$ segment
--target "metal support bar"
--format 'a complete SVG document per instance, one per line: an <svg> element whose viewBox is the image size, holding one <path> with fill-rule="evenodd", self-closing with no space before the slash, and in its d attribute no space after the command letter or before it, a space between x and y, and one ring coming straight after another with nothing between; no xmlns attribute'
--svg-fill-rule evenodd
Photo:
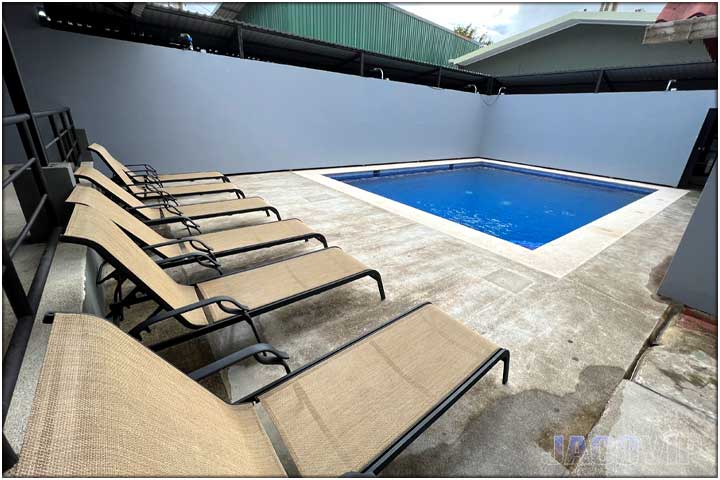
<svg viewBox="0 0 720 480"><path fill-rule="evenodd" d="M3 20L3 38L2 43L3 59L3 79L7 89L11 102L16 113L21 114L27 114L30 116L24 124L29 125L30 137L33 143L36 147L37 152L30 153L27 143L23 142L28 158L36 156L41 166L47 166L49 163L44 149L40 148L43 145L35 119L31 116L32 111L22 79L19 70L16 58Z"/></svg>
<svg viewBox="0 0 720 480"><path fill-rule="evenodd" d="M46 153L41 143L39 148L35 149L35 145L31 140L32 134L28 125L33 119L32 118L19 124L19 131L21 138L28 143L29 147L28 158L38 158L38 161L32 163L30 166L39 195L48 195L48 189L46 181L39 162L41 151L43 155ZM55 210L51 202L48 202L46 212L47 210L48 219L51 225L60 225L59 216Z"/></svg>
<svg viewBox="0 0 720 480"><path fill-rule="evenodd" d="M36 221L38 217L45 207L49 197L47 193L44 193L41 197L31 216L27 221L25 225L16 239L11 248L9 253L11 257L13 256L28 234L28 233Z"/></svg>
<svg viewBox="0 0 720 480"><path fill-rule="evenodd" d="M69 136L65 137L65 133L69 131L70 128L66 118L64 112L60 112L58 115L61 124L63 128L63 131L60 136L63 137L59 142L65 145L66 153L63 157L63 161L67 161L71 153L73 153L73 149L72 140Z"/></svg>
<svg viewBox="0 0 720 480"><path fill-rule="evenodd" d="M361 77L364 77L365 65L365 56L364 52L361 52L360 55L360 72L359 72Z"/></svg>
<svg viewBox="0 0 720 480"><path fill-rule="evenodd" d="M34 322L36 313L58 243L60 228L56 228L51 236L26 296L9 254L3 244L3 289L17 319L16 325L4 356L2 370L3 377L2 382L3 423L4 423L12 397Z"/></svg>
<svg viewBox="0 0 720 480"><path fill-rule="evenodd" d="M595 86L594 93L599 93L601 87L604 79L604 70L601 69L599 72L597 81Z"/></svg>
<svg viewBox="0 0 720 480"><path fill-rule="evenodd" d="M51 115L48 117L50 125L54 138L58 141L57 145L60 156L60 158L64 159L66 155L66 146L61 139L61 135L58 128L55 117Z"/></svg>
<svg viewBox="0 0 720 480"><path fill-rule="evenodd" d="M3 446L2 455L2 462L4 471L10 468L16 464L18 460L18 455L14 452L3 432L2 439L2 448Z"/></svg>
<svg viewBox="0 0 720 480"><path fill-rule="evenodd" d="M14 180L22 174L37 160L36 157L32 157L25 163L21 166L16 169L13 173L3 180L2 187L3 189L10 185Z"/></svg>
<svg viewBox="0 0 720 480"><path fill-rule="evenodd" d="M439 88L441 87L442 75L443 69L441 68L438 69L437 82L437 87Z"/></svg>
<svg viewBox="0 0 720 480"><path fill-rule="evenodd" d="M241 25L237 25L237 30L238 50L240 57L241 58L245 58L244 47L243 33Z"/></svg>

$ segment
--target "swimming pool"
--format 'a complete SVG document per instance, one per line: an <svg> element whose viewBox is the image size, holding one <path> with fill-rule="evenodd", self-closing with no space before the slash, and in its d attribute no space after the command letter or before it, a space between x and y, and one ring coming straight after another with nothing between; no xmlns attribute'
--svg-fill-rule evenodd
<svg viewBox="0 0 720 480"><path fill-rule="evenodd" d="M326 175L330 178L435 215L532 250L546 244L635 201L655 191L651 189L494 164L479 162L426 167L391 169Z"/></svg>

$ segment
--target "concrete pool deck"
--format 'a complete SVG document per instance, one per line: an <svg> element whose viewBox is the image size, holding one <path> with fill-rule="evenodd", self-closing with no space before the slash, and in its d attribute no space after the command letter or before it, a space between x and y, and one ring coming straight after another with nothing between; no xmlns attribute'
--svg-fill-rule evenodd
<svg viewBox="0 0 720 480"><path fill-rule="evenodd" d="M257 323L267 342L291 354L290 367L298 367L424 301L430 301L512 353L509 385L501 386L499 369L482 380L385 470L386 476L550 476L614 474L660 476L669 471L689 475L714 475L716 471L716 413L705 411L712 402L703 402L703 410L652 385L655 381L646 373L641 382L633 375L648 341L674 306L654 295L698 200L695 191L685 194L564 276L551 275L381 208L291 172L236 176L230 179L250 195L260 195L279 209L284 218L297 217L327 236L329 243L340 247L383 275L388 298L380 303L373 280L356 282L261 316ZM618 470L587 455L566 459L555 458L553 448L555 435L571 436L633 431L629 418L653 429L650 435L677 435L684 441L673 445L675 456L653 458L653 463ZM196 367L213 356L226 355L252 342L247 326L237 325L163 354L185 371ZM236 399L283 374L281 369L248 361L205 383L216 394ZM225 258L226 272L320 247L312 242ZM267 221L263 214L253 214L201 221L204 232ZM214 274L194 267L174 270L177 279L196 282ZM154 309L149 305L139 305L129 310L122 328L128 329ZM154 330L148 342L180 329L173 321ZM710 379L717 380L717 365L700 357ZM696 450L689 465L686 459L688 445ZM37 322L38 336L50 327ZM702 349L693 345L685 349L694 354ZM673 421L661 421L667 411ZM196 200L211 201L211 195Z"/></svg>
<svg viewBox="0 0 720 480"><path fill-rule="evenodd" d="M247 192L260 195L279 208L284 218L297 217L328 236L328 240L382 273L389 299L380 303L372 281L355 283L262 316L258 323L267 341L292 354L290 365L296 368L421 302L430 301L513 353L509 385L501 386L498 371L483 380L387 468L386 475L411 476L552 476L572 474L576 459L560 462L553 454L554 435L589 435L622 382L631 382L632 369L670 304L654 295L698 200L695 192L686 194L630 231L576 269L558 278L312 181L296 172L235 176L231 180ZM282 374L279 368L258 366L251 362L228 369L224 378L234 399ZM216 333L208 340L215 355L227 354L250 341L246 326L236 326ZM705 460L684 471L705 476L715 471L714 453L715 423L708 422L701 436ZM318 246L302 246L236 257L238 267ZM206 222L207 228L221 228L264 219L260 216L253 219L239 217ZM194 279L203 278L204 272L184 272ZM666 427L682 436L681 426L673 424ZM666 470L660 463L655 465L657 476Z"/></svg>

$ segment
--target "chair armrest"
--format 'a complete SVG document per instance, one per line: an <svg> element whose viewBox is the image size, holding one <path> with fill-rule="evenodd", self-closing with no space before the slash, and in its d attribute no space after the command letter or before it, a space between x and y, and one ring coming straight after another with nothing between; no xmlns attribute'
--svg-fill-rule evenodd
<svg viewBox="0 0 720 480"><path fill-rule="evenodd" d="M155 184L163 186L160 180L158 175L153 172L149 171L143 171L142 173L138 173L132 170L125 170L125 173L137 184Z"/></svg>
<svg viewBox="0 0 720 480"><path fill-rule="evenodd" d="M148 245L141 248L144 250L150 250L165 246L166 246L184 243L186 242L190 244L192 248L207 254L216 261L213 248L211 247L201 240L190 237L184 237L186 238L173 239L158 243Z"/></svg>
<svg viewBox="0 0 720 480"><path fill-rule="evenodd" d="M163 259L156 261L157 265L164 269L166 268L170 268L187 263L196 263L207 268L211 268L217 271L219 275L223 275L223 273L220 265L216 260L206 253L202 252L189 252L179 255Z"/></svg>
<svg viewBox="0 0 720 480"><path fill-rule="evenodd" d="M287 373L290 373L290 369L285 361L289 358L288 354L284 352L276 350L273 346L265 343L260 343L242 349L196 370L189 373L188 376L195 380L200 380L231 366L250 357L254 357L259 363L267 365L282 365Z"/></svg>
<svg viewBox="0 0 720 480"><path fill-rule="evenodd" d="M234 315L247 315L249 308L228 296L216 296L193 303L177 309L166 311L150 317L132 328L128 334L139 340L143 331L150 331L149 327L154 324L187 312L210 305L217 304L220 309L227 313ZM222 303L230 303L234 307L228 307Z"/></svg>
<svg viewBox="0 0 720 480"><path fill-rule="evenodd" d="M157 174L157 170L149 164L145 163L140 163L138 164L124 164L125 168L129 170L133 170L133 169L129 167L141 167L137 170L143 170L151 171Z"/></svg>

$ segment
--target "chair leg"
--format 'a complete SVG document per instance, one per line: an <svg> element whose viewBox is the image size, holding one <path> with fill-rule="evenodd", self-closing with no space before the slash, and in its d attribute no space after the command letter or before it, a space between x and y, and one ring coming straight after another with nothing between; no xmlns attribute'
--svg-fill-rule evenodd
<svg viewBox="0 0 720 480"><path fill-rule="evenodd" d="M281 217L278 211L275 207L267 207L265 210L268 217L270 216L270 212L272 212L276 217L279 222L281 219Z"/></svg>
<svg viewBox="0 0 720 480"><path fill-rule="evenodd" d="M257 341L257 343L264 343L264 342L261 338L261 337L253 320L250 316L247 316L246 319L247 322L250 326L255 337Z"/></svg>
<svg viewBox="0 0 720 480"><path fill-rule="evenodd" d="M510 364L510 354L509 350L504 350L501 357L501 361L503 362L503 377L502 382L503 384L507 384L508 380Z"/></svg>
<svg viewBox="0 0 720 480"><path fill-rule="evenodd" d="M315 236L314 234L314 238L321 242L324 248L328 248L328 243L324 235L320 234L316 234Z"/></svg>
<svg viewBox="0 0 720 480"><path fill-rule="evenodd" d="M379 272L375 270L374 270L367 274L377 282L380 295L382 301L386 299L386 296L383 283L382 278Z"/></svg>

